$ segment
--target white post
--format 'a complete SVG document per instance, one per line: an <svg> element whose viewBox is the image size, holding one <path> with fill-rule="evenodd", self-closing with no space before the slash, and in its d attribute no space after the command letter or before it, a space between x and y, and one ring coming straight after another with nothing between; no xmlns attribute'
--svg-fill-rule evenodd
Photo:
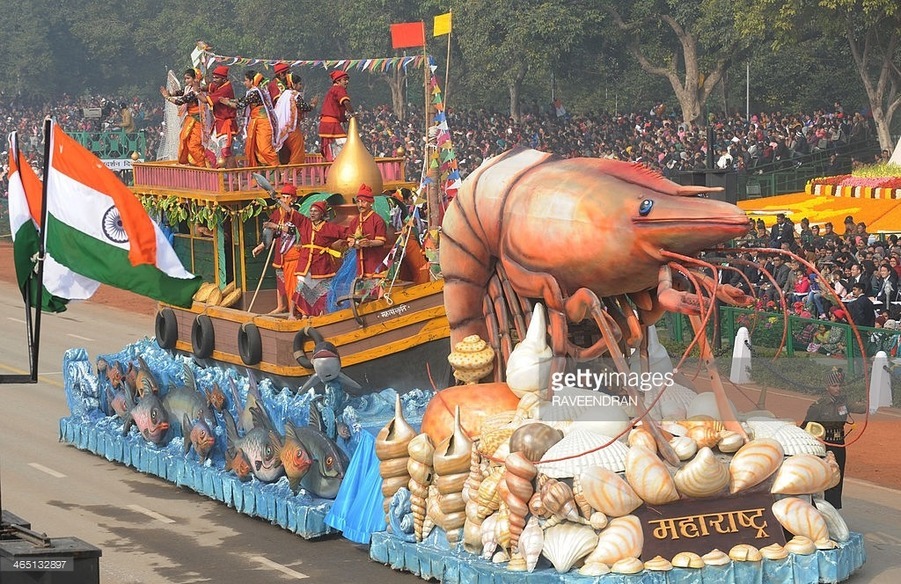
<svg viewBox="0 0 901 584"><path fill-rule="evenodd" d="M887 354L883 351L878 351L875 357L872 368L869 392L869 413L875 413L878 408L883 407L891 407L892 403L891 378L890 372L886 370L888 363Z"/></svg>
<svg viewBox="0 0 901 584"><path fill-rule="evenodd" d="M750 383L751 379L750 377L751 365L751 355L749 331L746 327L740 327L734 341L730 379L731 383L740 384Z"/></svg>

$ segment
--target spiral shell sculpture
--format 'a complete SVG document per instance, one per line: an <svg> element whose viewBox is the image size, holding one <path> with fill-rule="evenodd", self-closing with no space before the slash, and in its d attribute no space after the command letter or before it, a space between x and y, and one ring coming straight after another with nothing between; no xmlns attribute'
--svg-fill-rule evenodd
<svg viewBox="0 0 901 584"><path fill-rule="evenodd" d="M407 469L410 477L408 485L411 495L411 508L414 520L414 534L417 541L422 541L422 529L426 514L426 503L428 495L428 490L433 477L432 461L434 450L431 440L427 434L419 434L408 445L409 459L407 463Z"/></svg>
<svg viewBox="0 0 901 584"><path fill-rule="evenodd" d="M518 551L518 541L525 526L528 513L528 502L534 492L533 481L537 474L537 470L532 462L520 452L512 452L505 460L505 472L504 477L499 487L504 502L509 509L510 548L514 552Z"/></svg>
<svg viewBox="0 0 901 584"><path fill-rule="evenodd" d="M454 378L466 384L474 384L491 373L494 367L495 350L477 335L471 335L458 342L448 357L448 361L454 369Z"/></svg>
<svg viewBox="0 0 901 584"><path fill-rule="evenodd" d="M563 439L563 433L559 430L541 422L536 422L523 425L515 429L510 436L510 448L511 452L519 451L529 460L534 463L540 461L548 450Z"/></svg>
<svg viewBox="0 0 901 584"><path fill-rule="evenodd" d="M556 517L560 520L566 520L574 522L579 522L580 518L579 511L574 499L573 491L569 485L556 479L543 476L539 480L539 491L542 505L548 514Z"/></svg>
<svg viewBox="0 0 901 584"><path fill-rule="evenodd" d="M439 492L439 505L443 517L441 522L435 522L446 532L448 541L453 546L460 538L460 530L463 526L465 518L465 505L462 495L463 486L469 476L472 442L463 430L460 421L460 410L457 406L455 413L454 432L435 448L433 459L434 477L433 481Z"/></svg>
<svg viewBox="0 0 901 584"><path fill-rule="evenodd" d="M395 416L377 435L375 443L375 454L380 461L379 470L382 480L382 494L384 498L383 506L386 513L392 496L402 487L407 487L411 478L406 467L409 459L408 446L417 434L404 418L400 396L398 395L395 402Z"/></svg>
<svg viewBox="0 0 901 584"><path fill-rule="evenodd" d="M487 472L487 460L483 465L482 458L477 449L477 442L474 442L471 448L470 463L470 471L462 489L461 494L465 504L465 516L463 540L464 548L471 553L481 554L481 525L483 518L478 516L478 491L484 477L483 472Z"/></svg>
<svg viewBox="0 0 901 584"><path fill-rule="evenodd" d="M519 538L519 553L525 560L527 572L531 572L535 569L543 547L544 541L544 532L539 523L537 517L532 516L529 520L522 532Z"/></svg>

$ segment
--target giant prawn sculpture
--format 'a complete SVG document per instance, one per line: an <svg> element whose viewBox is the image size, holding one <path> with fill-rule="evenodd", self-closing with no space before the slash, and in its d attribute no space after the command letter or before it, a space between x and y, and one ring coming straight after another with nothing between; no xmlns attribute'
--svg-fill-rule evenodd
<svg viewBox="0 0 901 584"><path fill-rule="evenodd" d="M547 310L554 361L552 372L564 370L567 358L583 362L609 352L619 370L628 371L625 356L629 348L638 348L647 361L646 329L668 310L689 315L696 332L696 340L713 382L719 411L724 414L730 411L722 384L712 365L712 354L702 331L713 310L713 297L734 305L746 305L752 300L735 287L717 284L717 267L694 257L698 252L747 233L748 221L745 213L734 205L698 196L718 189L678 185L639 165L596 158L563 159L543 152L518 149L487 160L468 177L444 216L439 254L444 281L445 307L450 326L452 346L470 334L491 340L505 358L510 352L510 323L504 305L513 315L521 339L524 332L522 313L528 310L528 299L543 301ZM569 337L570 324L592 318L601 335L589 348L576 345ZM745 435L738 423L724 415L727 427ZM687 268L705 267L714 277ZM674 287L673 271L684 276ZM662 454L675 461L671 450Z"/></svg>

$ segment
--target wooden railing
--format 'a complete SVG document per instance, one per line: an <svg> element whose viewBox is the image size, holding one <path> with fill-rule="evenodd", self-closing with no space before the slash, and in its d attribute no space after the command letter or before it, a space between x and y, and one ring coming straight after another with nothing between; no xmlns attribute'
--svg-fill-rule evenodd
<svg viewBox="0 0 901 584"><path fill-rule="evenodd" d="M134 191L139 194L178 194L193 198L212 198L222 200L236 200L259 196L259 188L252 175L256 173L263 175L272 185L294 184L300 193L317 192L325 187L330 166L321 156L307 154L307 163L294 165L255 167L241 167L233 169L209 169L181 165L170 161L135 163L133 167L134 175ZM395 188L408 184L404 179L404 158L377 158L376 163L381 173L385 188Z"/></svg>

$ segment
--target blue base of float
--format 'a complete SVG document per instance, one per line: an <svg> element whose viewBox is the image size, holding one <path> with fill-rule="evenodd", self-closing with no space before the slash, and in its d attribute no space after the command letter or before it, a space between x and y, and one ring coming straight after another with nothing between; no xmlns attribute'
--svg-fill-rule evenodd
<svg viewBox="0 0 901 584"><path fill-rule="evenodd" d="M395 570L408 571L426 580L434 579L446 584L523 584L562 584L596 582L606 584L792 584L834 583L844 581L867 561L863 535L853 532L850 539L838 548L831 550L819 550L808 556L791 554L784 560L753 562L732 562L724 566L708 566L702 569L675 568L667 572L647 571L632 575L610 574L594 577L579 575L577 569L565 574L557 573L543 557L534 572L513 572L506 569L504 564L497 565L457 548L450 550L442 536L436 538L431 534L426 542L418 544L407 542L385 531L371 534L370 558Z"/></svg>
<svg viewBox="0 0 901 584"><path fill-rule="evenodd" d="M63 380L71 415L59 421L60 441L173 483L225 504L244 514L265 519L304 538L314 538L337 532L358 543L368 543L371 532L385 529L377 459L374 453L374 436L394 415L395 390L390 389L349 400L340 407L335 417L323 420L324 425L344 423L351 437L338 439L336 444L347 452L351 462L335 500L317 498L303 490L294 494L284 477L273 483L263 483L254 478L243 483L232 473L224 470L224 429L221 424L213 430L218 442L209 460L200 462L194 453L184 454L182 437L171 438L165 446L148 443L134 430L123 436L123 421L105 413L107 379L98 377L85 349L69 349L63 358ZM119 353L99 357L109 363L132 363L140 354L162 387L184 383L180 377L184 362L160 349L152 339L144 339L126 347ZM264 404L279 431L283 431L284 423L289 420L298 425L306 425L313 394L296 394L273 386L269 380L262 380L259 385ZM401 399L409 422L417 425L432 393L416 390L403 395ZM208 388L214 381L224 388L228 376L235 380L235 371L210 366L195 373L199 387ZM246 399L246 380L237 378L241 399ZM230 405L231 414L235 416L234 406ZM335 410L323 411L328 416Z"/></svg>

